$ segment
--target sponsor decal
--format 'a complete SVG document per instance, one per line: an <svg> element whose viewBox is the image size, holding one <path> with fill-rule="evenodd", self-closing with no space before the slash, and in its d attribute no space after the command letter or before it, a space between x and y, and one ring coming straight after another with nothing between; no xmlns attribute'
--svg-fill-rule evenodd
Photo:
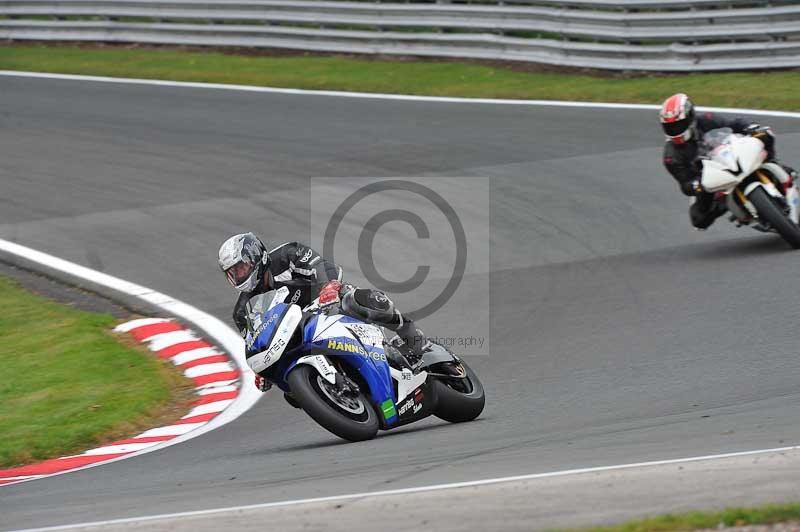
<svg viewBox="0 0 800 532"><path fill-rule="evenodd" d="M291 304L295 304L300 298L302 293L302 289L298 289L293 295L290 301Z"/></svg>
<svg viewBox="0 0 800 532"><path fill-rule="evenodd" d="M404 415L415 403L413 398L410 398L412 399L408 399L403 405L402 404L398 410L399 415Z"/></svg>
<svg viewBox="0 0 800 532"><path fill-rule="evenodd" d="M335 372L328 362L324 356L317 355L314 357L319 366L319 368L322 372L324 377L325 376L331 375Z"/></svg>
<svg viewBox="0 0 800 532"><path fill-rule="evenodd" d="M262 332L279 318L279 314L274 312L266 322L262 322L254 331L247 343L247 349L251 349L254 344Z"/></svg>
<svg viewBox="0 0 800 532"><path fill-rule="evenodd" d="M385 400L381 405L381 409L385 419L389 419L396 416L397 414L394 403L390 400Z"/></svg>
<svg viewBox="0 0 800 532"><path fill-rule="evenodd" d="M286 341L282 338L277 338L272 344L268 350L264 352L263 362L268 365L271 365L272 359L275 355L280 356L284 350L286 346Z"/></svg>
<svg viewBox="0 0 800 532"><path fill-rule="evenodd" d="M383 335L379 328L370 325L354 323L347 325L347 329L361 340L364 344L378 345L382 345L384 340Z"/></svg>
<svg viewBox="0 0 800 532"><path fill-rule="evenodd" d="M312 249L307 249L303 255L298 259L298 262L308 262L311 257L312 257L313 253Z"/></svg>
<svg viewBox="0 0 800 532"><path fill-rule="evenodd" d="M419 412L422 408L422 399L423 397L421 389L417 389L414 397L410 398L398 409L399 415L403 415L410 410L415 414Z"/></svg>
<svg viewBox="0 0 800 532"><path fill-rule="evenodd" d="M373 296L376 302L381 303L387 303L389 300L387 296L383 293L378 291L373 291Z"/></svg>
<svg viewBox="0 0 800 532"><path fill-rule="evenodd" d="M329 339L327 345L328 349L352 353L360 354L378 361L386 362L387 360L385 353L375 350L366 351L362 346L350 341L344 341L333 339Z"/></svg>

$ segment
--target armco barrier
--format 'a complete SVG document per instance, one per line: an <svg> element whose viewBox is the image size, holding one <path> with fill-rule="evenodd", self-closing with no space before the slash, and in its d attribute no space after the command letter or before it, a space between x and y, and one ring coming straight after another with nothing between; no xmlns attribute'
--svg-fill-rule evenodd
<svg viewBox="0 0 800 532"><path fill-rule="evenodd" d="M418 55L530 61L567 66L669 71L781 68L800 66L800 4L794 1L646 0L521 0L464 2L383 2L311 0L172 0L164 2L149 0L0 0L0 38L13 39L99 41L285 48L334 52Z"/></svg>

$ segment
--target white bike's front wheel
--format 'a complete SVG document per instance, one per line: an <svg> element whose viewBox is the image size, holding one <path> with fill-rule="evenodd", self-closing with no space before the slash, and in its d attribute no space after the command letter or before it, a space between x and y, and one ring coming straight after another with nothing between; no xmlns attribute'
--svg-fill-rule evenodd
<svg viewBox="0 0 800 532"><path fill-rule="evenodd" d="M790 246L795 249L800 249L800 228L797 224L793 223L777 204L773 198L761 187L756 187L748 196L749 201L753 204L757 211L760 219L776 230Z"/></svg>

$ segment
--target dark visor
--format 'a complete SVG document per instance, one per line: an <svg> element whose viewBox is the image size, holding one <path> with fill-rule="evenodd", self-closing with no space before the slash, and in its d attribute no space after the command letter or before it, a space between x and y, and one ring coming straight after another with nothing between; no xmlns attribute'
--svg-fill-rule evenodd
<svg viewBox="0 0 800 532"><path fill-rule="evenodd" d="M662 123L663 130L667 136L673 137L681 135L690 127L691 123L691 119L687 118L669 123Z"/></svg>

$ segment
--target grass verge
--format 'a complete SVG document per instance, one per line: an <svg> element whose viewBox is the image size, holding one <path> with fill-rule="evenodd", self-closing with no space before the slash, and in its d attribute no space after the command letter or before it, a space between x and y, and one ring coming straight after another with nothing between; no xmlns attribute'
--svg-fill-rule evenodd
<svg viewBox="0 0 800 532"><path fill-rule="evenodd" d="M0 467L10 467L82 451L93 446L132 435L161 421L176 419L186 412L191 396L191 383L173 369L138 346L127 345L111 333L116 320L110 315L80 311L30 293L8 278L0 276L0 382Z"/></svg>
<svg viewBox="0 0 800 532"><path fill-rule="evenodd" d="M774 505L752 508L731 508L718 512L693 512L682 514L669 514L649 519L633 521L614 526L577 529L581 532L679 532L741 526L782 523L800 520L800 503Z"/></svg>
<svg viewBox="0 0 800 532"><path fill-rule="evenodd" d="M800 110L800 97L796 94L800 83L800 71L636 76L589 75L554 72L546 68L530 72L524 64L499 66L455 61L415 60L385 60L351 57L300 55L235 55L213 51L188 50L160 47L145 48L116 46L26 45L0 45L0 69L13 70L224 83L326 90L399 93L421 95L618 102L659 103L667 96L678 91L688 92L701 105L790 110Z"/></svg>

